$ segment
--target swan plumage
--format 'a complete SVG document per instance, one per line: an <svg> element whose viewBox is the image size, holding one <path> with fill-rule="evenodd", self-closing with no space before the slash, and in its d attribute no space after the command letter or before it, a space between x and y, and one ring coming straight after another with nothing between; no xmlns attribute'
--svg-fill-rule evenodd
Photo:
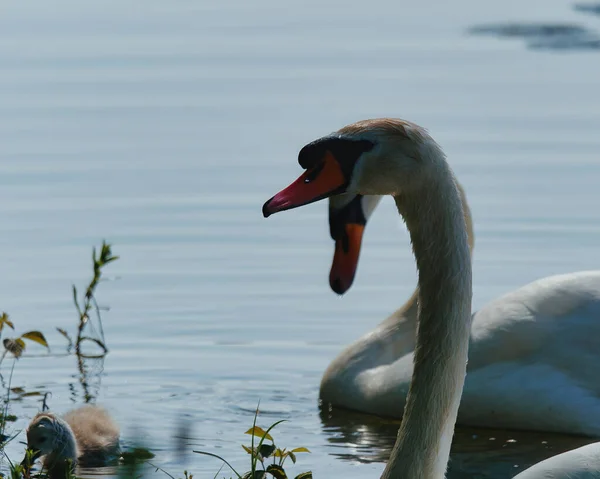
<svg viewBox="0 0 600 479"><path fill-rule="evenodd" d="M542 278L495 299L473 314L467 374L457 423L462 425L600 436L600 377L592 366L600 362L600 271L585 271ZM417 295L416 291L404 305L376 327L344 349L330 364L321 380L320 397L323 402L357 411L400 418L403 409L397 406L404 401L410 382L417 321ZM330 198L330 222L336 246L330 281L335 292L346 292L352 283L354 276L344 277L340 272L353 275L357 266L339 264L358 262L360 238L355 238L349 243L354 247L345 256L341 252L347 225L360 222L363 230L381 197L375 196L354 197L347 195ZM474 248L474 237L466 193L460 188L470 244Z"/></svg>
<svg viewBox="0 0 600 479"><path fill-rule="evenodd" d="M520 473L516 475L513 479L596 479L600 478L600 442L595 442L551 457L534 465Z"/></svg>

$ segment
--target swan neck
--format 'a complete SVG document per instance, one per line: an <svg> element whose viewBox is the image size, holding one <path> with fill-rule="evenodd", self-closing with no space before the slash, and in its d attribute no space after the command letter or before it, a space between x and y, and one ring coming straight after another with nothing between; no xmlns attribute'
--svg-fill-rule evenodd
<svg viewBox="0 0 600 479"><path fill-rule="evenodd" d="M396 204L408 227L419 273L417 331L413 375L397 440L382 479L440 479L444 478L450 452L450 448L466 373L471 316L471 260L464 215L457 184L449 167L441 161L439 177L427 182L426 190L420 190L418 197L401 196L395 197Z"/></svg>

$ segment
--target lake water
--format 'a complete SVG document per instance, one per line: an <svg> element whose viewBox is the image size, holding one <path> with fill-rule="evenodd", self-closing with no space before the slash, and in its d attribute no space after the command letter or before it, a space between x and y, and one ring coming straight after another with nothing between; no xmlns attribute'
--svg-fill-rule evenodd
<svg viewBox="0 0 600 479"><path fill-rule="evenodd" d="M311 469L316 477L378 478L394 440L397 424L335 411L332 418L321 418L317 402L320 376L338 352L402 304L415 286L415 269L407 235L390 199L383 202L367 230L358 276L352 290L340 300L329 290L327 279L333 247L328 232L326 204L319 203L264 221L261 204L298 175L297 152L306 143L357 119L396 115L426 126L444 148L469 198L475 221L474 308L529 281L556 273L598 268L600 237L600 17L596 8L563 0L418 2L379 0L369 2L244 0L92 2L69 0L17 2L3 3L0 30L0 310L9 312L18 333L38 328L47 335L53 354L34 344L16 365L11 386L51 392L50 407L60 413L84 401L76 357L61 355L67 343L55 327L76 331L70 284L83 285L89 278L91 248L106 238L120 257L105 273L116 280L100 284L98 301L112 309L103 316L109 352L104 361L87 362L88 393L111 411L122 426L126 446L139 436L157 454L153 462L180 478L185 467L199 478L213 477L221 464L215 459L177 451L176 444L223 455L243 471L248 459L241 447L260 399L259 425L287 418L274 435L283 446L310 448L291 472ZM449 478L508 478L532 462L588 441L576 438L458 429ZM12 430L22 429L41 406L37 396L12 403L11 411L19 417ZM13 460L23 453L22 435L7 448ZM180 417L191 427L178 442L174 438ZM4 381L9 377L11 360L0 366Z"/></svg>

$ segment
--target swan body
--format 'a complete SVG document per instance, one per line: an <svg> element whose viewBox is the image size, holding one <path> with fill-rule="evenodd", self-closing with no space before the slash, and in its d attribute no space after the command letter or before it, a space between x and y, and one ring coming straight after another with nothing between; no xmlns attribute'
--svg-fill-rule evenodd
<svg viewBox="0 0 600 479"><path fill-rule="evenodd" d="M600 478L600 443L597 442L580 447L549 458L534 465L517 475L512 479L596 479Z"/></svg>
<svg viewBox="0 0 600 479"><path fill-rule="evenodd" d="M592 365L600 363L600 271L586 271L548 277L530 283L489 303L473 315L467 372L458 418L461 425L529 430L600 436L600 378ZM370 332L346 348L330 365L322 378L320 396L323 402L362 412L401 418L402 410L398 405L404 403L410 382L417 324L417 292L404 305ZM330 222L336 249L330 277L331 288L338 293L344 293L352 283L360 247L360 237L350 241L351 249L342 255L340 245L343 235L355 233L357 229L346 230L349 224L358 223L363 227L379 201L379 197L334 198L330 198ZM471 249L475 245L470 214L464 191L460 188Z"/></svg>
<svg viewBox="0 0 600 479"><path fill-rule="evenodd" d="M600 271L591 271L552 276L538 280L493 301L474 314L469 349L468 372L459 409L458 423L464 425L600 436L600 380L595 367L589 367L600 362L598 343L600 336ZM404 403L410 382L416 323L411 320L416 313L416 304L411 304L396 313L343 351L329 366L321 382L321 399L334 405L363 412L393 417L402 417L402 409L397 405Z"/></svg>
<svg viewBox="0 0 600 479"><path fill-rule="evenodd" d="M34 460L41 456L44 468L48 471L51 477L64 478L70 461L71 468L77 465L95 467L104 465L119 454L119 429L117 425L104 409L90 405L86 405L69 412L62 417L50 412L40 412L31 421L27 429L27 448L34 451Z"/></svg>

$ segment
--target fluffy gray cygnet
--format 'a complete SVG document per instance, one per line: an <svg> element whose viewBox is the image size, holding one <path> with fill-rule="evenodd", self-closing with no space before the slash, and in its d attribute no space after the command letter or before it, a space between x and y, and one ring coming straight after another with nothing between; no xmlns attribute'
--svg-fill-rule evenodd
<svg viewBox="0 0 600 479"><path fill-rule="evenodd" d="M27 428L27 448L34 451L33 460L42 457L42 463L51 478L64 478L70 462L72 469L77 465L87 467L97 467L105 465L120 453L119 442L120 431L118 426L105 410L97 406L86 405L69 412L62 417L50 412L41 412L34 417ZM21 464L26 464L26 456Z"/></svg>

